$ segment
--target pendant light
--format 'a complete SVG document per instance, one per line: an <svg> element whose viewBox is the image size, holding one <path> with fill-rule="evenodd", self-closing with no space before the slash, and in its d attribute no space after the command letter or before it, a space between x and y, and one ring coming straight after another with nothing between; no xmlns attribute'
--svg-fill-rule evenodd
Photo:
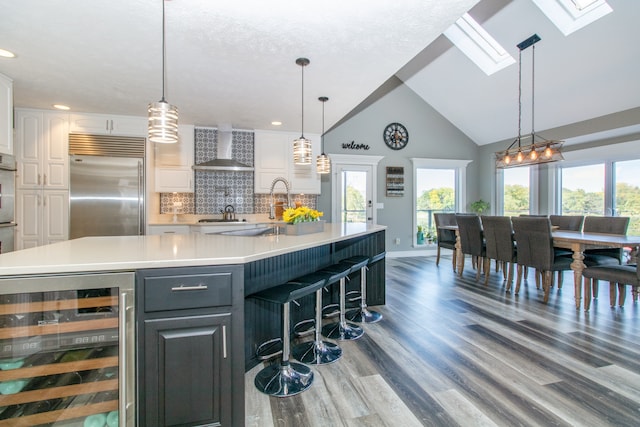
<svg viewBox="0 0 640 427"><path fill-rule="evenodd" d="M300 66L302 70L302 116L301 137L295 140L294 141L293 153L294 159L294 164L299 165L309 165L312 161L312 155L311 140L304 138L304 67L310 64L309 58L298 58L295 63Z"/></svg>
<svg viewBox="0 0 640 427"><path fill-rule="evenodd" d="M518 87L518 136L507 149L496 153L496 168L500 169L521 166L527 166L564 160L561 152L563 141L544 139L535 133L534 121L535 105L534 99L535 85L535 44L542 39L536 34L518 44L519 54ZM530 144L526 146L522 146L522 139L525 138L521 133L522 113L522 51L529 47L532 47L532 85L531 106L532 114L531 125Z"/></svg>
<svg viewBox="0 0 640 427"><path fill-rule="evenodd" d="M318 174L326 174L330 173L331 168L330 164L330 160L328 156L324 152L324 135L325 131L324 126L325 121L324 108L326 102L330 98L322 96L317 99L322 102L322 123L321 146L321 155L317 156L317 162L316 160Z"/></svg>
<svg viewBox="0 0 640 427"><path fill-rule="evenodd" d="M150 103L148 107L148 125L149 141L156 143L178 143L178 111L176 107L168 103L165 99L165 69L166 61L165 56L166 52L165 41L165 0L162 0L162 94L161 101Z"/></svg>

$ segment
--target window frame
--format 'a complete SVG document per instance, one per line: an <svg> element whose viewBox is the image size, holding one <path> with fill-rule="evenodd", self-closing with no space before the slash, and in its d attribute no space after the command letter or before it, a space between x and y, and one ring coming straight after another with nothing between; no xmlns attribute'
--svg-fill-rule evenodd
<svg viewBox="0 0 640 427"><path fill-rule="evenodd" d="M413 215L412 213L413 230L417 230L417 169L439 169L454 170L455 174L455 204L454 209L457 213L461 207L466 206L466 182L467 166L472 160L434 159L436 158L410 158L412 165L412 180L413 186L412 197ZM416 237L416 233L413 233L413 246L417 248Z"/></svg>

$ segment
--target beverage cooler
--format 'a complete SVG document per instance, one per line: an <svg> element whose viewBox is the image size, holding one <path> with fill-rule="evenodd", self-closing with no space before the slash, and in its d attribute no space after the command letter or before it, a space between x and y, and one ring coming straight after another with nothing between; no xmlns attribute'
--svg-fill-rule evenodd
<svg viewBox="0 0 640 427"><path fill-rule="evenodd" d="M107 273L32 277L0 279L0 426L133 426L135 422L134 346L133 273Z"/></svg>

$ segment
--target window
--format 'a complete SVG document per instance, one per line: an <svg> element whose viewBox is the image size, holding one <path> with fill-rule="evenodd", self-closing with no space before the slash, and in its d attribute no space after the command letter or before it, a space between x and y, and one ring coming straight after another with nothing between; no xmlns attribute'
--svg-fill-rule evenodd
<svg viewBox="0 0 640 427"><path fill-rule="evenodd" d="M444 212L455 212L455 193L456 183L455 177L456 173L454 169L438 169L416 168L416 217L418 226L423 226L426 231L435 234L435 223L433 217L433 213Z"/></svg>
<svg viewBox="0 0 640 427"><path fill-rule="evenodd" d="M413 194L415 211L414 216L414 231L419 224L425 228L425 234L430 231L435 235L435 223L433 219L433 213L442 212L456 212L466 205L466 189L464 184L466 180L466 167L471 161L467 160L433 159L412 158L414 190Z"/></svg>
<svg viewBox="0 0 640 427"><path fill-rule="evenodd" d="M626 216L630 217L630 222L628 230L628 234L633 235L640 235L640 176L637 174L640 169L640 160L630 160L628 161L621 161L613 163L613 179L615 184L614 191L614 211L616 216Z"/></svg>
<svg viewBox="0 0 640 427"><path fill-rule="evenodd" d="M530 183L531 167L526 166L503 169L503 215L508 216L518 216L524 214L530 214L530 208L531 204L530 197Z"/></svg>
<svg viewBox="0 0 640 427"><path fill-rule="evenodd" d="M565 167L561 168L561 214L566 215L605 215L605 167L604 163L590 165L570 167Z"/></svg>

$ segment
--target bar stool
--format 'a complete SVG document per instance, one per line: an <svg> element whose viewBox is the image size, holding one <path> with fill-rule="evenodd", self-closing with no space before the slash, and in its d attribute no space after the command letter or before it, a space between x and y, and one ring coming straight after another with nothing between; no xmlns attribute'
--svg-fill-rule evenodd
<svg viewBox="0 0 640 427"><path fill-rule="evenodd" d="M354 295L349 301L359 301L359 307L347 313L347 318L352 321L360 323L374 323L380 321L383 316L378 312L368 309L366 298L366 292L367 280L366 273L370 266L384 259L386 255L386 252L382 252L372 257L362 256L354 256L343 260L343 262L355 265L361 265L364 260L367 264L360 266L360 291L354 291L347 293L346 298L349 299L350 295Z"/></svg>
<svg viewBox="0 0 640 427"><path fill-rule="evenodd" d="M359 326L355 324L347 322L345 317L346 313L345 299L346 289L346 280L351 272L361 268L361 264L351 264L340 262L323 269L319 271L331 273L331 276L327 282L327 286L339 281L339 318L338 322L327 324L322 329L322 334L328 338L342 340L354 340L359 338L364 334L364 330Z"/></svg>
<svg viewBox="0 0 640 427"><path fill-rule="evenodd" d="M294 283L287 283L252 294L251 297L272 303L282 305L282 332L281 337L270 340L260 345L256 351L257 359L266 360L281 354L282 358L280 364L273 364L262 369L255 377L254 384L259 391L272 396L281 397L293 396L300 393L310 387L313 381L313 373L308 366L298 363L289 361L290 355L290 302L310 294L321 288L326 281L322 280L305 285ZM267 353L265 352L281 341L282 349L275 352Z"/></svg>
<svg viewBox="0 0 640 427"><path fill-rule="evenodd" d="M300 336L313 332L315 340L302 343L293 347L292 352L293 357L299 361L308 364L326 364L334 362L340 358L342 354L342 350L337 344L326 341L322 341L321 337L322 317L322 291L333 274L324 272L316 272L294 279L289 283L294 283L304 286L311 286L316 287L315 319L304 320L298 323L294 326L294 334ZM307 329L303 332L298 332L308 325L312 325L310 329Z"/></svg>

